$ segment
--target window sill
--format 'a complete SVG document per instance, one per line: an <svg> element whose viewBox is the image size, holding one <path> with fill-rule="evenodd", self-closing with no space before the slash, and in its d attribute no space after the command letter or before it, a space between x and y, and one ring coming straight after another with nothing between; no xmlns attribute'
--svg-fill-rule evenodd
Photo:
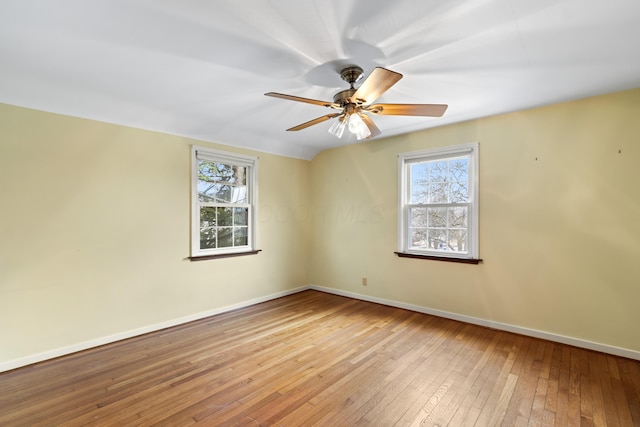
<svg viewBox="0 0 640 427"><path fill-rule="evenodd" d="M422 259L429 260L444 261L457 263L474 264L478 264L482 262L482 259L462 258L446 257L442 256L426 255L402 252L394 252L398 257L407 258Z"/></svg>
<svg viewBox="0 0 640 427"><path fill-rule="evenodd" d="M210 255L197 256L189 257L190 261L194 262L195 261L201 261L215 259L225 258L236 257L240 256L253 255L257 254L263 250L258 249L260 250L256 250L240 252L220 254Z"/></svg>

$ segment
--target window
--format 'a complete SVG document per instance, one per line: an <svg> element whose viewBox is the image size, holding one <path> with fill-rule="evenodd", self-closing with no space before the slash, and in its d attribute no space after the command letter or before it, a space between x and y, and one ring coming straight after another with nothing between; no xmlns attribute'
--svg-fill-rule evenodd
<svg viewBox="0 0 640 427"><path fill-rule="evenodd" d="M258 159L255 157L208 149L194 146L192 152L192 257L230 254L256 251L257 172Z"/></svg>
<svg viewBox="0 0 640 427"><path fill-rule="evenodd" d="M478 143L458 146L407 153L399 155L399 235L398 256L406 254L430 257L462 259L478 259Z"/></svg>

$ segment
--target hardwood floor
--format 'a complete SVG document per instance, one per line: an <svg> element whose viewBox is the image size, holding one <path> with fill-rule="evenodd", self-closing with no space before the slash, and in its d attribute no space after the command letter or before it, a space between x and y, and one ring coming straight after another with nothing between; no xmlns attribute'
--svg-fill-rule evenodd
<svg viewBox="0 0 640 427"><path fill-rule="evenodd" d="M305 292L6 373L0 375L0 426L152 425L299 426L318 425L341 426L499 426L551 425L640 426L640 362L426 315L314 291Z"/></svg>

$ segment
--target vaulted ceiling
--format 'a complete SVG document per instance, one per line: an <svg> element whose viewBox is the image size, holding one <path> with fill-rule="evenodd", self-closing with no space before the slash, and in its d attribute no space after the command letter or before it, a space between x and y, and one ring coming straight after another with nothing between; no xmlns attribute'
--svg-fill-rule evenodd
<svg viewBox="0 0 640 427"><path fill-rule="evenodd" d="M365 76L377 65L402 73L404 77L377 101L391 103L445 103L450 106L443 118L373 116L382 133L380 138L461 121L610 92L640 87L640 1L634 0L215 0L3 0L0 4L0 102L162 132L305 159L325 149L355 142L353 135L338 139L328 133L330 120L297 132L285 132L288 128L331 112L324 107L263 96L270 91L330 101L335 93L349 87L339 76L340 68L354 64L364 68Z"/></svg>

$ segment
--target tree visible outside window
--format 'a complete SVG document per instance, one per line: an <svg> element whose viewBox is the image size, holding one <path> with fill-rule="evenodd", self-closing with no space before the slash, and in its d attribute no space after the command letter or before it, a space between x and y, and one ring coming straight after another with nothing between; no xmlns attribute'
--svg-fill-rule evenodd
<svg viewBox="0 0 640 427"><path fill-rule="evenodd" d="M193 192L192 257L200 256L244 252L255 250L255 236L257 188L256 189L257 158L198 147L193 147Z"/></svg>
<svg viewBox="0 0 640 427"><path fill-rule="evenodd" d="M478 258L478 213L477 204L478 182L478 143L459 146L401 154L399 158L400 183L399 230L399 251L404 253L459 258Z"/></svg>

